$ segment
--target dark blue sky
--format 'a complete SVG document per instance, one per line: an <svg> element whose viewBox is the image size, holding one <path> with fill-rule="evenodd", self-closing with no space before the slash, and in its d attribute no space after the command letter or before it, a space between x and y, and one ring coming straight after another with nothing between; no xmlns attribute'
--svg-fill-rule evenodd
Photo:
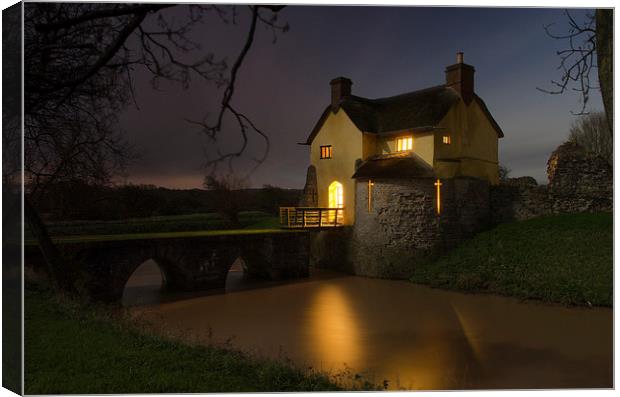
<svg viewBox="0 0 620 397"><path fill-rule="evenodd" d="M251 177L250 185L272 184L284 187L302 188L309 160L308 147L295 145L305 140L329 100L329 81L340 74L353 80L353 93L365 97L389 96L444 83L444 66L454 63L457 50L465 52L465 62L476 67L475 90L484 100L506 135L500 142L500 162L512 170L511 176L532 175L541 183L546 183L546 161L551 151L566 139L573 116L569 111L581 109L577 94L550 95L537 91L536 87L550 88L550 80L559 78L556 51L566 44L549 38L542 26L555 22L558 32L566 32L566 18L561 9L377 7L289 6L280 12L280 19L289 23L290 32L279 35L274 45L271 32L261 28L240 72L234 103L271 137L271 149L268 159ZM139 110L132 106L121 118L121 126L143 156L130 168L129 181L181 188L202 187L204 154L213 148L186 119L201 119L205 113L215 114L222 92L197 78L188 90L164 83L157 92L149 86L146 74L140 74L137 83ZM242 16L236 26L214 23L196 28L194 37L201 42L205 51L209 50L232 63L241 47L247 30L248 12L241 6ZM252 138L248 155L236 163L235 169L242 173L251 166L251 158L260 154L261 142ZM220 143L223 148L234 149L241 142L237 129L231 128L222 132ZM592 93L588 109L602 110L600 95L597 91ZM167 13L178 18L183 14L181 8ZM586 10L573 12L579 18Z"/></svg>

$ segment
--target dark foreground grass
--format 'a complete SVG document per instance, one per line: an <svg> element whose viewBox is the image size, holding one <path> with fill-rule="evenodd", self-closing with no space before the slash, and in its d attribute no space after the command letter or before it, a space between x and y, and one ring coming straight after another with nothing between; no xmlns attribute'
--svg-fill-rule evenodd
<svg viewBox="0 0 620 397"><path fill-rule="evenodd" d="M535 299L572 305L590 305L611 306L613 298L613 215L608 213L594 214L570 214L544 217L518 222L503 224L491 230L481 233L434 262L423 264L416 269L411 281L435 287L475 292L488 292L528 299Z"/></svg>
<svg viewBox="0 0 620 397"><path fill-rule="evenodd" d="M25 394L149 393L299 391L336 390L340 388L324 374L302 370L280 362L250 357L240 352L219 347L205 346L192 346L145 334L126 324L107 318L98 310L88 313L78 306L56 300L46 292L27 290L25 304Z"/></svg>

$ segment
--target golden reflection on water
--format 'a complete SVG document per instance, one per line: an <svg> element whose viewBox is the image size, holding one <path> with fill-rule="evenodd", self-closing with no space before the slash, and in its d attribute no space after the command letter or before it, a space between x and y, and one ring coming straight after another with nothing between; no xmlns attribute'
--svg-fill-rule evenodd
<svg viewBox="0 0 620 397"><path fill-rule="evenodd" d="M612 310L599 308L585 309L523 302L491 295L470 295L432 289L405 282L341 276L323 277L319 274L306 281L265 288L240 289L236 292L132 307L132 313L140 316L167 334L177 334L200 343L211 343L211 329L219 341L234 335L233 347L279 359L283 356L304 367L308 366L337 374L346 368L378 385L389 379L389 389L455 389L612 387L613 353Z"/></svg>
<svg viewBox="0 0 620 397"><path fill-rule="evenodd" d="M359 333L360 325L351 304L350 299L341 288L331 284L324 284L319 288L310 306L308 315L309 319L310 334L315 338L314 344L320 357L331 358L332 364L342 364L353 361L358 362L363 361L363 345L360 340Z"/></svg>
<svg viewBox="0 0 620 397"><path fill-rule="evenodd" d="M474 353L475 357L478 362L483 358L483 352L476 334L474 330L473 322L470 321L465 314L461 312L458 307L455 303L451 303L451 306L458 321L459 325L462 330L467 343Z"/></svg>

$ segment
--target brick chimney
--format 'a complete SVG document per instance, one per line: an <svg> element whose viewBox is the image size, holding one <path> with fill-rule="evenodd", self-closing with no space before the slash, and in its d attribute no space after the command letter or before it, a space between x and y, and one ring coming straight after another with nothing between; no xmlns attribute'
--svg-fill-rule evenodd
<svg viewBox="0 0 620 397"><path fill-rule="evenodd" d="M350 79L343 77L338 77L333 79L330 83L331 87L331 105L334 112L338 109L340 100L343 98L351 95L351 87L353 83Z"/></svg>
<svg viewBox="0 0 620 397"><path fill-rule="evenodd" d="M475 70L474 67L463 62L463 52L457 52L457 63L449 66L445 69L446 77L446 86L451 87L457 91L466 104L470 103L474 96L474 74Z"/></svg>

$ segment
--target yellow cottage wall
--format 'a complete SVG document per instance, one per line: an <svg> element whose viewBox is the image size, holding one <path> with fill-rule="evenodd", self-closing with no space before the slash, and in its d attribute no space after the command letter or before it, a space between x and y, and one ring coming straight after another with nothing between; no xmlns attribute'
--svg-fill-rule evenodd
<svg viewBox="0 0 620 397"><path fill-rule="evenodd" d="M478 104L474 100L468 105L461 101L450 110L438 125L439 129L435 135L435 172L441 178L449 178L457 176L469 176L487 180L492 184L499 184L498 159L498 136L488 119ZM449 135L451 139L451 145L443 144L443 135Z"/></svg>
<svg viewBox="0 0 620 397"><path fill-rule="evenodd" d="M316 168L317 175L318 205L322 207L328 207L328 187L334 181L338 181L343 185L344 223L350 225L354 223L355 195L355 180L351 178L355 171L357 161L361 161L363 157L363 141L372 142L372 139L364 136L341 108L337 113L331 113L314 139L311 145L310 161ZM332 145L332 159L320 159L320 146Z"/></svg>
<svg viewBox="0 0 620 397"><path fill-rule="evenodd" d="M486 178L491 184L499 184L498 151L498 138L497 133L480 106L477 102L473 101L468 108L469 127L466 131L467 137L467 145L463 145L462 164L462 171L464 175L476 176Z"/></svg>

